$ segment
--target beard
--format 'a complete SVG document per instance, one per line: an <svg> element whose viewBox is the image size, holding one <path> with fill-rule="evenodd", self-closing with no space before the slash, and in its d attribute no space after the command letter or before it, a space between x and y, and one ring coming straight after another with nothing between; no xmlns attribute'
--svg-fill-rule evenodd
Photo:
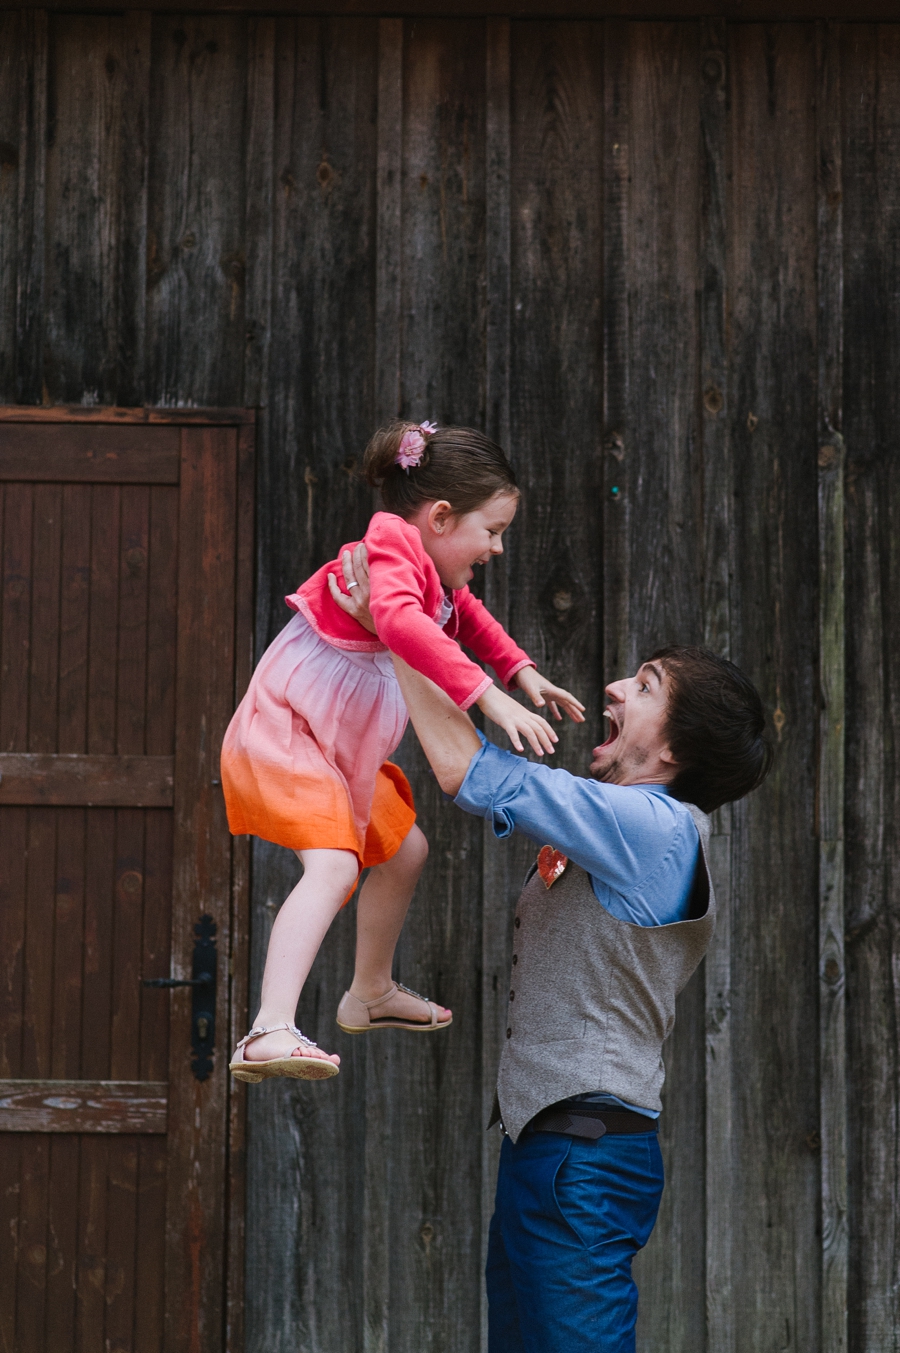
<svg viewBox="0 0 900 1353"><path fill-rule="evenodd" d="M616 757L606 765L590 772L591 778L603 783L618 784L628 781L632 773L644 766L649 758L649 754L645 748L638 746L630 753L627 759Z"/></svg>

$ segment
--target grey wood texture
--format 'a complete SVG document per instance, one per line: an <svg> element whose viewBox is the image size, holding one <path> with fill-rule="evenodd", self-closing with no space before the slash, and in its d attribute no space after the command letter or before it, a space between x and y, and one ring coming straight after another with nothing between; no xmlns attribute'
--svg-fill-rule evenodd
<svg viewBox="0 0 900 1353"><path fill-rule="evenodd" d="M16 402L258 406L256 655L288 619L282 596L364 527L375 501L354 472L377 421L397 413L483 425L510 449L524 493L505 556L483 578L488 604L543 667L586 699L588 724L563 730L556 764L583 770L598 732L603 685L663 641L705 642L738 662L763 690L778 754L772 779L758 795L716 816L712 848L724 912L710 959L681 998L661 1129L669 1183L656 1231L640 1261L639 1349L705 1353L900 1352L898 1283L900 1067L896 1012L898 838L896 609L900 500L896 459L900 184L900 25L439 18L125 14L0 16L0 398ZM410 737L397 754L412 780L432 855L399 950L397 976L454 1007L454 1029L432 1039L348 1038L332 1022L353 965L353 903L329 933L300 1006L301 1026L343 1057L341 1077L325 1086L270 1084L248 1090L246 1353L468 1353L484 1344L485 1310L480 1275L498 1143L483 1130L499 1048L512 905L531 850L443 804ZM270 925L300 866L287 851L254 844L251 1017Z"/></svg>
<svg viewBox="0 0 900 1353"><path fill-rule="evenodd" d="M898 80L900 37L896 29L864 26L840 29L844 262L843 430L847 446L846 549L847 590L846 875L849 1274L850 1348L900 1350L900 1293L896 1281L900 1220L900 1164L895 1147L900 1119L900 1049L897 1042L897 967L900 948L897 724L900 695L896 654L900 503L897 478L896 422L900 408L895 372L900 354L900 317L889 298L900 282L900 261L892 246L900 192L890 147L900 135Z"/></svg>
<svg viewBox="0 0 900 1353"><path fill-rule="evenodd" d="M822 23L817 30L818 232L818 304L819 486L818 509L819 551L819 657L820 713L817 799L819 851L819 981L821 1152L822 1307L821 1312L822 1346L829 1353L846 1353L848 1332L847 1104L844 823L846 790L845 767L846 694L845 451L842 435L843 279L843 204L841 187L840 38L834 25Z"/></svg>

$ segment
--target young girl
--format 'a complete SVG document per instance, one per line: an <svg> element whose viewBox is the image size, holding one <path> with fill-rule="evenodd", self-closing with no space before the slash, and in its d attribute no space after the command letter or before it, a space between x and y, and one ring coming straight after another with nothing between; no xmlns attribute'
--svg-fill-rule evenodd
<svg viewBox="0 0 900 1353"><path fill-rule="evenodd" d="M380 487L386 511L375 513L365 535L373 632L355 617L352 593L364 552L350 544L285 601L297 613L265 653L227 732L222 751L222 780L232 834L252 834L296 850L304 874L277 914L269 944L259 1014L230 1064L236 1078L252 1081L279 1075L316 1079L337 1075L340 1058L317 1049L293 1024L301 988L332 920L355 888L360 870L370 868L358 900L356 962L353 982L338 1006L337 1023L351 1034L389 1027L429 1033L449 1026L452 1012L392 981L393 952L429 848L416 820L410 787L401 770L386 760L401 738L408 718L388 649L437 683L463 710L476 703L522 749L521 734L540 756L558 739L547 723L498 689L458 646L463 642L508 685L519 685L537 706L563 707L580 722L583 707L571 694L549 683L467 588L475 566L502 552L502 536L517 511L518 488L503 450L472 429L395 423L375 434L364 455L367 482Z"/></svg>

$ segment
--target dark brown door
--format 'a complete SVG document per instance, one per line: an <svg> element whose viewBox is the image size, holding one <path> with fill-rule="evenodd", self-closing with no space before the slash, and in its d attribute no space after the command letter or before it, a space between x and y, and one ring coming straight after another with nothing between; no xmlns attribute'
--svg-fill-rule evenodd
<svg viewBox="0 0 900 1353"><path fill-rule="evenodd" d="M228 836L218 774L218 747L250 662L252 415L214 412L24 409L0 408L0 522L3 584L0 635L0 1351L11 1353L217 1353L240 1344L241 1118L226 1075L229 1047L246 1007L246 844ZM196 985L145 985L156 978Z"/></svg>

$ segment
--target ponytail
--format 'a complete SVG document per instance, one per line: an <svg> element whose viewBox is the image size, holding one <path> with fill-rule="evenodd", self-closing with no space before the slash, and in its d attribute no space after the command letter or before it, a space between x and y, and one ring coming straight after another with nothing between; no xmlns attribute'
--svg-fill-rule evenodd
<svg viewBox="0 0 900 1353"><path fill-rule="evenodd" d="M478 430L462 427L435 428L431 425L397 421L380 428L371 439L364 454L363 473L369 485L379 488L386 509L408 520L425 502L444 500L449 502L454 515L461 516L477 509L499 492L517 494L518 490L514 474L503 450ZM418 452L413 458L400 449L410 444L413 433Z"/></svg>

